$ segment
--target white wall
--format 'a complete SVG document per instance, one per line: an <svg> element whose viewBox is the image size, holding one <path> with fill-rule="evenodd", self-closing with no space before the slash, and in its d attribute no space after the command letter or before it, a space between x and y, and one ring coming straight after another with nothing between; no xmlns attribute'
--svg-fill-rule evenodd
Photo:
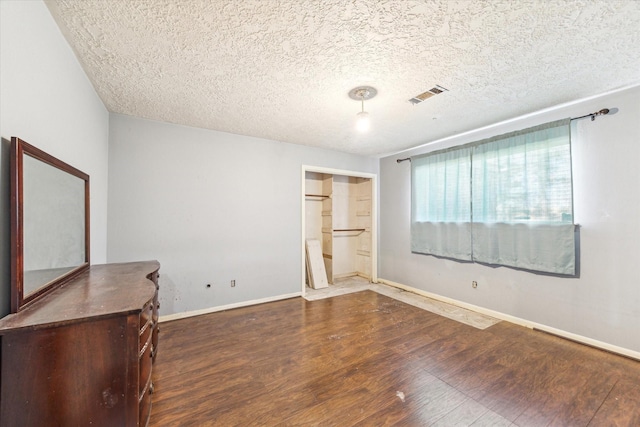
<svg viewBox="0 0 640 427"><path fill-rule="evenodd" d="M158 259L161 264L160 289L161 315L198 310L300 292L302 272L300 264L301 220L301 164L373 173L377 173L378 160L297 145L169 124L112 114L110 122L109 231L108 262ZM230 287L231 279L236 280L236 287Z"/></svg>
<svg viewBox="0 0 640 427"><path fill-rule="evenodd" d="M392 281L467 303L482 307L626 349L640 352L640 280L638 272L640 247L640 86L600 97L560 107L432 144L428 146L381 159L380 172L380 277ZM588 119L572 122L575 221L581 225L581 273L579 278L562 278L540 275L504 268L492 268L475 264L467 264L410 253L410 162L396 163L396 159L464 143L566 117L576 117L605 108L620 108L616 114L598 118L593 122ZM477 290L470 287L473 280L479 281Z"/></svg>
<svg viewBox="0 0 640 427"><path fill-rule="evenodd" d="M10 258L9 197L9 146L11 137L16 136L64 161L90 175L91 189L91 263L106 263L106 229L108 165L108 112L99 98L46 7L41 1L13 1L1 0L0 5L0 135L2 139L0 164L0 317L9 311Z"/></svg>

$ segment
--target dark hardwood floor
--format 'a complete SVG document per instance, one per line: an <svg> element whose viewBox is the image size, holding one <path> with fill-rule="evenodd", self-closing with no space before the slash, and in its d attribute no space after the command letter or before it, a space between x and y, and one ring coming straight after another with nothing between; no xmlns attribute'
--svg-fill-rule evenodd
<svg viewBox="0 0 640 427"><path fill-rule="evenodd" d="M154 389L151 425L157 426L543 426L640 426L640 363L503 321L483 331L369 291L310 302L298 298L162 323L158 356L154 370Z"/></svg>

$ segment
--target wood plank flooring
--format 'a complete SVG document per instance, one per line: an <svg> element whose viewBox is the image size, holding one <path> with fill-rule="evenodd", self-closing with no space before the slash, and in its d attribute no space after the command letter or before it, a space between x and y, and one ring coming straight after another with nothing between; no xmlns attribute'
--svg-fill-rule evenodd
<svg viewBox="0 0 640 427"><path fill-rule="evenodd" d="M308 301L298 298L178 320L161 324L159 351L154 369L154 388L151 426L549 426L640 426L640 362L624 358L505 322L480 330L370 291L365 291L322 300Z"/></svg>

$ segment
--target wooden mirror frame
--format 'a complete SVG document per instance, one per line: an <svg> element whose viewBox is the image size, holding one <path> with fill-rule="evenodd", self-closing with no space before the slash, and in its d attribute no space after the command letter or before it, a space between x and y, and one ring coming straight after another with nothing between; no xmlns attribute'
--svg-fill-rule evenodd
<svg viewBox="0 0 640 427"><path fill-rule="evenodd" d="M11 196L10 202L11 220L11 312L16 313L38 298L48 293L89 268L90 262L90 235L89 194L90 190L89 175L71 166L16 137L11 138L10 175ZM24 296L24 208L23 204L24 198L23 188L24 178L23 160L25 155L29 156L69 174L84 180L84 262L71 270L47 282L28 295Z"/></svg>

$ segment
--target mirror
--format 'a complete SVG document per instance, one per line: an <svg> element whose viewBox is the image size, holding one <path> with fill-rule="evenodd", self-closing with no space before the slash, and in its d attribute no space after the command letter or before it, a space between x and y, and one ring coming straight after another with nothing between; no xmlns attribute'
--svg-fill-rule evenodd
<svg viewBox="0 0 640 427"><path fill-rule="evenodd" d="M67 164L18 138L13 137L11 159L11 211L12 261L11 311L15 313L31 302L49 292L89 267L89 176Z"/></svg>

